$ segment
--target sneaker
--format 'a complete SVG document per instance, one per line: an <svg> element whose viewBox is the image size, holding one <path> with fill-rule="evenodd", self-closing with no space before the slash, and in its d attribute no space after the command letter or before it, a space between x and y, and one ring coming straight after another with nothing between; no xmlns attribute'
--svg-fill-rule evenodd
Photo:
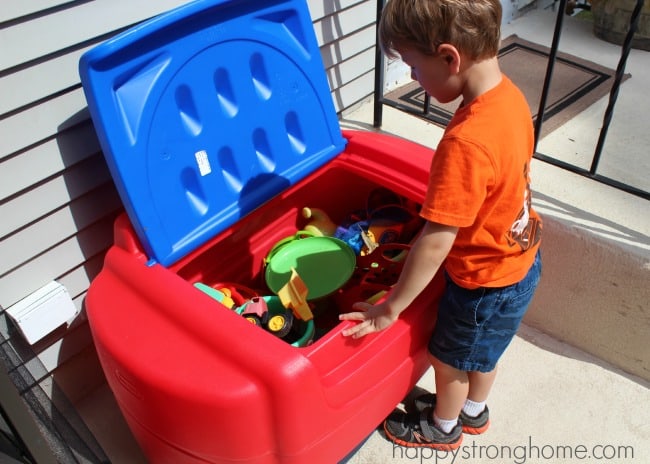
<svg viewBox="0 0 650 464"><path fill-rule="evenodd" d="M400 411L393 412L384 422L384 430L388 439L398 445L406 447L424 447L431 448L443 451L451 451L457 449L462 444L462 426L460 420L448 435L433 425L433 408L426 408L413 416Z"/></svg>
<svg viewBox="0 0 650 464"><path fill-rule="evenodd" d="M481 434L488 430L490 423L488 406L476 417L471 417L461 410L459 417L459 419L462 424L462 429L464 433L475 435ZM422 411L428 408L435 408L436 396L434 393L428 393L416 397L414 401L415 407L417 411Z"/></svg>

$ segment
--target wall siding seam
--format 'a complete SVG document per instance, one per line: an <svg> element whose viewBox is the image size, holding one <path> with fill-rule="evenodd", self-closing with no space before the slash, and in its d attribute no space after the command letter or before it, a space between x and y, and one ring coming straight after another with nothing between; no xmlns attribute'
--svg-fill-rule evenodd
<svg viewBox="0 0 650 464"><path fill-rule="evenodd" d="M79 6L80 4L87 3L93 0L73 0L66 2L62 2L58 4L38 10L33 11L5 19L0 20L0 28L6 28L19 26L21 24L66 10ZM24 4L29 2L22 2Z"/></svg>
<svg viewBox="0 0 650 464"><path fill-rule="evenodd" d="M74 215L74 208L80 209L84 205L78 206L67 205L47 215L32 225L3 238L0 250L5 248L5 258L0 264L0 278L8 274L42 255L78 234L111 216L115 217L123 209L121 203L115 201L112 205L108 205L101 216L97 215L89 216L87 220L77 219L82 214ZM47 230L57 231L50 234L38 234L37 229L41 227ZM29 251L22 251L21 247L25 242L30 244ZM76 202L81 203L85 197L83 197ZM88 201L96 200L92 196ZM100 195L105 193L96 190ZM29 257L26 253L32 253Z"/></svg>
<svg viewBox="0 0 650 464"><path fill-rule="evenodd" d="M81 84L79 83L58 90L38 99L6 112L0 115L0 124L3 119L8 119L22 112L30 110L46 104L50 101L81 88ZM67 128L63 130L70 129Z"/></svg>
<svg viewBox="0 0 650 464"><path fill-rule="evenodd" d="M92 186L84 185L77 185L75 190L66 186L68 197L59 197L49 205L47 210L43 209L32 209L33 213L26 214L22 214L20 218L21 222L13 221L12 225L0 228L0 241L11 235L29 227L48 215L66 206L98 189L103 188L108 184L112 184L113 182L106 169L102 169L103 176L98 177L98 183ZM9 205L10 201L0 202L0 211L2 211L5 218L9 217L9 213L15 208L21 210L27 206L21 200L25 200L28 204L38 199L42 192L36 191L40 188L43 188L48 196L54 193L60 193L62 186L61 181L65 184L64 174L70 171L64 171L58 175L50 177L49 179L39 182L31 188L25 190L22 195L19 195L12 198L17 203ZM93 157L79 164L85 163L90 164L96 161ZM87 171L96 173L96 166L91 166ZM25 198L28 195L33 198ZM75 166L75 170L80 169Z"/></svg>
<svg viewBox="0 0 650 464"><path fill-rule="evenodd" d="M0 208L22 196L52 181L69 173L79 165L85 162L89 162L96 158L103 160L103 156L100 151L96 151L81 158L75 162L67 165L62 169L51 173L39 179L32 180L30 184L24 186L0 200ZM14 154L9 157L4 159L0 163L0 168L4 164L15 159ZM46 143L57 139L56 135L45 140ZM68 204L64 203L56 207L53 211ZM0 240L8 235L3 235L0 228ZM97 184L96 188L100 187L106 183L106 181L100 184ZM69 202L74 201L77 197L73 197ZM40 140L36 146L41 146ZM26 150L34 148L33 146L25 149ZM24 153L22 150L20 153Z"/></svg>

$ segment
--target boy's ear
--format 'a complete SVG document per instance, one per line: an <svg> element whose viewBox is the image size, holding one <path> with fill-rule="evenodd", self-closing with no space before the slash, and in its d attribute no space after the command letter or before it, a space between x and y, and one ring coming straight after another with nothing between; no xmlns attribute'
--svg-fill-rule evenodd
<svg viewBox="0 0 650 464"><path fill-rule="evenodd" d="M459 72L460 68L460 54L457 48L450 44L444 43L438 46L437 52L446 62L450 66L450 70L454 73Z"/></svg>

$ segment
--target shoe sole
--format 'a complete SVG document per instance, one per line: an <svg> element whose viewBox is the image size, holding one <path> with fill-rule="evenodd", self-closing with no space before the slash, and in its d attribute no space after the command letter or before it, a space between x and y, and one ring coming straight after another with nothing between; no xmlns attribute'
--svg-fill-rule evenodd
<svg viewBox="0 0 650 464"><path fill-rule="evenodd" d="M455 442L449 443L425 443L427 442L420 443L408 442L398 438L393 435L389 432L384 424L383 428L387 438L392 442L400 446L411 448L429 448L438 450L443 451L452 451L458 449L461 445L463 440L461 434L459 439Z"/></svg>
<svg viewBox="0 0 650 464"><path fill-rule="evenodd" d="M488 420L485 424L479 427L472 427L467 425L463 425L462 428L463 433L473 435L478 435L482 434L487 431L490 425L490 421Z"/></svg>

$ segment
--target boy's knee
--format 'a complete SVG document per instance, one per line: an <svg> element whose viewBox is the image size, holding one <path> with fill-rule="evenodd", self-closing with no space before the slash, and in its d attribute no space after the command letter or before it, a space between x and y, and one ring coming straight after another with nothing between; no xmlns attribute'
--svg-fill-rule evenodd
<svg viewBox="0 0 650 464"><path fill-rule="evenodd" d="M435 370L440 372L441 371L447 371L451 372L453 371L457 371L459 370L450 365L445 363L429 352L428 353L428 357L431 364L434 369Z"/></svg>

